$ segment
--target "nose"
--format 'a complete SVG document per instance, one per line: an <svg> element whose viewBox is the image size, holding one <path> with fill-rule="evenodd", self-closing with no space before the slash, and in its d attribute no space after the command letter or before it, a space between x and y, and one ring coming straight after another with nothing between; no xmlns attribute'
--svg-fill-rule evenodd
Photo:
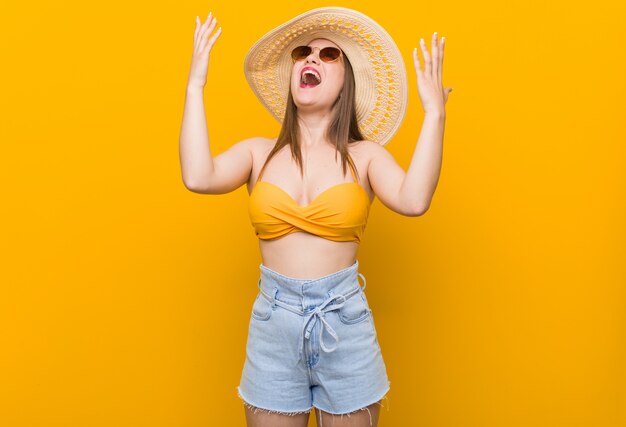
<svg viewBox="0 0 626 427"><path fill-rule="evenodd" d="M319 58L316 54L312 52L306 59L305 63L312 63L319 64L320 62Z"/></svg>
<svg viewBox="0 0 626 427"><path fill-rule="evenodd" d="M317 47L313 47L309 55L306 59L306 61L307 63L312 62L318 64L319 64L320 60L318 54L319 56L319 52L321 49Z"/></svg>

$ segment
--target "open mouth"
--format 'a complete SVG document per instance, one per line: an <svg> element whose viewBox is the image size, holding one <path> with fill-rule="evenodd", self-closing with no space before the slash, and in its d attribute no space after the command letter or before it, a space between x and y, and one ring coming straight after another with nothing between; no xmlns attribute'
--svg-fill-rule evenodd
<svg viewBox="0 0 626 427"><path fill-rule="evenodd" d="M301 88L310 88L315 87L321 83L321 78L319 74L315 69L311 68L305 68L302 72L301 76L300 85Z"/></svg>

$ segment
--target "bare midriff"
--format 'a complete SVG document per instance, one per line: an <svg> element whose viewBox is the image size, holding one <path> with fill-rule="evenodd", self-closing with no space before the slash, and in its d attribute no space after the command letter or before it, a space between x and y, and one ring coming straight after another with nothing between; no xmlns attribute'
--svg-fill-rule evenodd
<svg viewBox="0 0 626 427"><path fill-rule="evenodd" d="M263 264L270 269L286 276L302 279L313 279L325 276L350 266L355 262L360 244L356 242L340 242L328 240L306 232L298 231L273 240L265 240L259 239L259 243Z"/></svg>

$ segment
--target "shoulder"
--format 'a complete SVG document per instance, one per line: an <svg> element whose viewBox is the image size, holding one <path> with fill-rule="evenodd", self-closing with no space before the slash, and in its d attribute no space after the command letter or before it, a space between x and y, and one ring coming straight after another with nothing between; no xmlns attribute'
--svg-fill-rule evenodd
<svg viewBox="0 0 626 427"><path fill-rule="evenodd" d="M263 137L255 136L257 137L251 137L240 141L237 143L252 149L256 149L260 147L263 148L269 145L273 146L276 140L271 138Z"/></svg>
<svg viewBox="0 0 626 427"><path fill-rule="evenodd" d="M276 143L277 138L257 137L252 137L241 142L246 144L249 149L251 153L255 158L261 156L267 155L268 152L273 148Z"/></svg>
<svg viewBox="0 0 626 427"><path fill-rule="evenodd" d="M271 151L276 144L278 138L258 137L253 137L248 140L248 144L250 151L252 159L253 167L252 175L256 175L260 172L258 172L266 161Z"/></svg>
<svg viewBox="0 0 626 427"><path fill-rule="evenodd" d="M368 140L360 140L362 141L357 141L350 144L352 150L354 150L356 154L373 155L380 154L381 150L387 150L378 143Z"/></svg>
<svg viewBox="0 0 626 427"><path fill-rule="evenodd" d="M368 166L374 159L389 155L388 151L383 146L378 143L368 140L362 140L351 144L351 152L355 155L363 159Z"/></svg>

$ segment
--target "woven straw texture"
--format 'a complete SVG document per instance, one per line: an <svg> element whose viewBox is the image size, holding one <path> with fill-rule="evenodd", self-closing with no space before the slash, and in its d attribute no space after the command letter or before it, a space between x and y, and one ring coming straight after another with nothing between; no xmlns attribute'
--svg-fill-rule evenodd
<svg viewBox="0 0 626 427"><path fill-rule="evenodd" d="M338 45L349 59L353 68L356 87L356 112L360 130L366 139L377 142L382 145L386 144L397 131L406 113L408 89L406 71L400 51L388 33L378 24L362 13L347 8L327 7L312 10L298 16L269 32L253 45L243 62L247 80L256 96L281 124L284 116L289 88L292 63L290 51L297 46L304 45L317 38L326 38Z"/></svg>

